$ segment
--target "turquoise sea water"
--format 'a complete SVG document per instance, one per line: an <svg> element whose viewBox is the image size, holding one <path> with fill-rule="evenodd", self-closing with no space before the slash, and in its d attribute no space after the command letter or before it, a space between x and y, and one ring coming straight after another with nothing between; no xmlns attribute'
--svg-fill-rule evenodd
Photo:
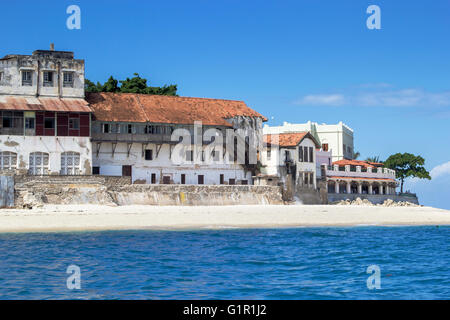
<svg viewBox="0 0 450 320"><path fill-rule="evenodd" d="M358 227L354 228L317 228L201 231L130 231L30 234L0 234L0 299L7 299L450 299L450 227ZM69 265L78 265L81 271L81 290L69 290L66 285L67 275L66 270ZM378 265L381 271L381 290L368 290L366 283L368 276L366 270L369 265Z"/></svg>

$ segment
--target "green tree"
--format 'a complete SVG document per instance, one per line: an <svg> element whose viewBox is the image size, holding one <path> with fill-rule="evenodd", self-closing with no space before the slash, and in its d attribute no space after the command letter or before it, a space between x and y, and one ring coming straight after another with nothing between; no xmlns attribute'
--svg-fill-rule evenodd
<svg viewBox="0 0 450 320"><path fill-rule="evenodd" d="M431 180L431 177L429 173L424 167L425 159L420 156L416 156L412 154L408 153L399 153L392 155L384 162L384 166L391 169L395 170L397 178L401 181L401 193L403 190L404 180L409 177L416 177L422 179L426 179Z"/></svg>
<svg viewBox="0 0 450 320"><path fill-rule="evenodd" d="M366 160L364 161L375 163L380 163L381 161L380 162L380 157L378 156L375 156L371 157L366 158Z"/></svg>
<svg viewBox="0 0 450 320"><path fill-rule="evenodd" d="M118 85L119 82L112 76L111 75L107 82L102 86L102 92L119 92L120 90L119 86Z"/></svg>
<svg viewBox="0 0 450 320"><path fill-rule="evenodd" d="M130 78L125 79L127 80L121 80L120 83L121 83L120 92L127 93L143 93L143 94L147 93L147 79L141 78L138 73L134 73L134 77L130 79Z"/></svg>
<svg viewBox="0 0 450 320"><path fill-rule="evenodd" d="M96 85L91 81L87 79L85 79L85 92L101 92L102 90L102 86L98 81Z"/></svg>

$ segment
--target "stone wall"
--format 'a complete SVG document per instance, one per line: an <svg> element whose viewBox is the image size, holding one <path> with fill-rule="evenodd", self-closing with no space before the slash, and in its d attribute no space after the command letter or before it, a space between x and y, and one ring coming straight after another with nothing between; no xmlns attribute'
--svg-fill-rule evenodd
<svg viewBox="0 0 450 320"><path fill-rule="evenodd" d="M131 184L130 178L116 177L84 176L73 176L69 177L53 176L36 177L30 176L16 176L15 197L16 207L35 207L44 204L91 204L114 205L237 205L272 204L283 204L280 187L273 186L217 185L147 185Z"/></svg>
<svg viewBox="0 0 450 320"><path fill-rule="evenodd" d="M404 202L408 202L416 204L420 204L419 203L417 196L413 195L378 195L356 194L342 194L328 193L328 200L330 204L339 201L343 200L347 200L347 199L352 201L358 198L362 199L362 200L366 199L375 204L382 204L385 200L390 199L397 202L403 201Z"/></svg>

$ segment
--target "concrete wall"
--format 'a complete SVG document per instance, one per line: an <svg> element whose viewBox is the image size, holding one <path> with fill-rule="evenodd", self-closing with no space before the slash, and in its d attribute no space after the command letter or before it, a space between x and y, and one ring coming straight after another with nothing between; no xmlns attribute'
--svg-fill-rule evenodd
<svg viewBox="0 0 450 320"><path fill-rule="evenodd" d="M61 177L26 177L16 177L15 201L17 207L32 207L44 204L93 204L116 205L199 205L241 205L264 204L283 204L280 187L270 186L242 186L170 185L130 185L131 180L126 181L125 178L113 177L94 177L82 176L65 179Z"/></svg>
<svg viewBox="0 0 450 320"><path fill-rule="evenodd" d="M64 152L75 152L80 154L80 164L79 166L80 174L91 174L92 149L91 142L89 137L62 137L40 136L24 136L2 135L0 138L0 152L9 151L17 154L17 160L16 169L21 170L28 171L30 164L30 153L37 152L49 153L48 174L60 174L61 166L61 154Z"/></svg>
<svg viewBox="0 0 450 320"><path fill-rule="evenodd" d="M328 193L328 200L330 204L339 201L343 200L347 200L347 199L352 201L358 198L362 199L362 200L366 199L375 204L382 204L385 200L390 199L397 202L401 201L406 202L404 201L419 204L418 198L416 196L398 195L378 195L356 194L338 194Z"/></svg>

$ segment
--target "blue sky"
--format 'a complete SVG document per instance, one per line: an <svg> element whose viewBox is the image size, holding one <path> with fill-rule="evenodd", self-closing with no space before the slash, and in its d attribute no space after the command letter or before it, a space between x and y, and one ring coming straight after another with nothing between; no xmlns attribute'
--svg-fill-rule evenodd
<svg viewBox="0 0 450 320"><path fill-rule="evenodd" d="M365 157L378 155L383 159L396 152L408 152L422 155L426 160L426 167L434 172L432 181L414 181L406 187L418 192L421 203L450 209L450 165L444 165L450 161L450 128L450 0L422 1L312 1L248 1L244 0L138 1L91 0L83 1L26 1L2 3L0 56L15 53L28 54L37 49L47 49L52 41L58 50L74 50L76 57L86 59L86 78L95 81L104 81L111 74L120 79L138 72L149 80L152 85L179 84L179 95L244 100L247 104L269 118L269 124L279 125L284 121L299 122L313 121L335 123L342 120L355 130L355 148ZM66 8L73 3L81 7L81 30L69 30L66 26ZM371 3L381 7L381 30L370 30L366 28L367 8Z"/></svg>

